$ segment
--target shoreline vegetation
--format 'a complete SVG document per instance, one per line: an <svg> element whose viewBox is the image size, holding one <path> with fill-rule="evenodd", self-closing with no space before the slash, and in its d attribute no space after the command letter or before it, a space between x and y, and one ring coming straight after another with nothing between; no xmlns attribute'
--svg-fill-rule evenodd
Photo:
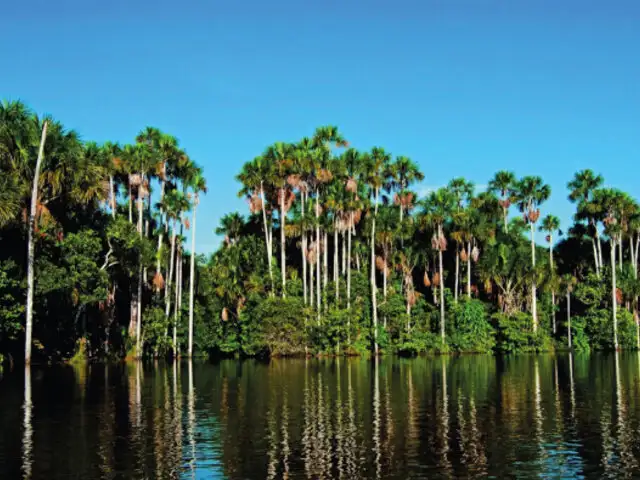
<svg viewBox="0 0 640 480"><path fill-rule="evenodd" d="M194 254L196 223L200 198L208 191L204 173L173 136L147 126L128 144L86 142L51 117L39 117L22 103L4 101L0 108L0 361L42 362L209 356L354 355L448 353L499 353L636 349L640 347L638 256L640 249L640 206L628 193L605 187L603 178L590 170L578 171L562 193L575 206L573 224L563 225L546 207L552 191L542 178L497 171L483 191L463 177L455 177L445 186L421 195L415 191L425 177L416 163L404 156L395 156L380 147L357 151L336 126L323 126L295 143L276 142L241 167L237 180L249 211L225 214L215 232L225 240L209 257Z"/></svg>

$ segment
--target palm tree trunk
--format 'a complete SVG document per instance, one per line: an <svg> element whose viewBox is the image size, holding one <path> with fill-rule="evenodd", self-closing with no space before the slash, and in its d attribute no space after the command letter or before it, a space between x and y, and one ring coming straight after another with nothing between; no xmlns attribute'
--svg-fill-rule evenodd
<svg viewBox="0 0 640 480"><path fill-rule="evenodd" d="M507 208L505 207L503 207L503 218L505 230L505 233L508 233L508 215Z"/></svg>
<svg viewBox="0 0 640 480"><path fill-rule="evenodd" d="M196 218L197 208L199 200L197 191L194 198L193 213L193 221L191 234L192 238L190 265L190 281L189 304L189 315L188 338L188 357L192 359L193 353L193 334L194 312L195 279L195 254Z"/></svg>
<svg viewBox="0 0 640 480"><path fill-rule="evenodd" d="M324 229L323 236L323 246L324 244L323 253L323 289L326 290L328 283L328 232Z"/></svg>
<svg viewBox="0 0 640 480"><path fill-rule="evenodd" d="M283 299L286 297L286 254L285 247L286 249L285 238L285 226L286 220L285 203L284 199L285 195L285 191L283 187L280 192L280 237L281 249L280 253L281 261L282 294Z"/></svg>
<svg viewBox="0 0 640 480"><path fill-rule="evenodd" d="M313 308L315 304L315 294L314 290L315 286L314 281L314 268L315 268L314 264L310 264L309 272L310 296L310 304L311 308Z"/></svg>
<svg viewBox="0 0 640 480"><path fill-rule="evenodd" d="M270 237L267 221L264 193L263 186L263 182L261 181L260 191L261 203L261 208L262 212L264 229L266 246L268 261L268 266L271 284L272 294L274 289L274 284L272 266L272 240Z"/></svg>
<svg viewBox="0 0 640 480"><path fill-rule="evenodd" d="M532 312L533 328L533 332L536 333L538 325L537 310L537 291L536 284L535 280L532 280L531 290ZM532 255L532 265L534 268L536 264L535 251L534 224L532 221L530 224L531 245Z"/></svg>
<svg viewBox="0 0 640 480"><path fill-rule="evenodd" d="M456 259L455 270L455 285L454 298L454 302L457 303L458 301L459 279L459 251L457 241L456 244L456 256L455 261Z"/></svg>
<svg viewBox="0 0 640 480"><path fill-rule="evenodd" d="M349 219L349 224L347 230L348 243L346 260L347 290L347 307L348 311L347 320L347 330L348 340L349 346L351 343L351 324L350 320L351 298L351 250L352 246L351 233L351 227L353 223L353 212L350 212Z"/></svg>
<svg viewBox="0 0 640 480"><path fill-rule="evenodd" d="M333 268L333 280L335 284L335 301L337 306L339 298L339 261L338 257L339 247L339 240L337 223L334 218L334 237Z"/></svg>
<svg viewBox="0 0 640 480"><path fill-rule="evenodd" d="M173 352L174 358L177 358L177 335L178 321L179 309L178 308L180 292L178 286L178 282L176 282L175 295L174 321L173 324ZM178 251L177 258L178 264L176 268L176 276L178 280L179 276L179 273L181 269L180 254Z"/></svg>
<svg viewBox="0 0 640 480"><path fill-rule="evenodd" d="M552 295L552 331L555 336L557 330L556 327L556 308L555 293L555 289L552 289L551 293ZM554 268L553 251L553 237L551 232L549 235L549 251L550 267L551 275L553 275Z"/></svg>
<svg viewBox="0 0 640 480"><path fill-rule="evenodd" d="M179 313L178 322L181 318L183 294L183 264L182 247L178 252L179 255L177 269L177 275L176 286L178 290L178 302L176 306ZM179 342L176 346L178 357L180 354L180 345Z"/></svg>
<svg viewBox="0 0 640 480"><path fill-rule="evenodd" d="M568 290L566 295L567 297L567 314L568 336L568 346L570 350L572 347L572 341L571 320L571 304L570 291ZM554 334L555 332L555 320L554 322Z"/></svg>
<svg viewBox="0 0 640 480"><path fill-rule="evenodd" d="M301 247L302 259L303 281L303 295L304 303L306 306L308 301L307 298L307 261L306 257L307 245L307 238L306 231L302 231Z"/></svg>
<svg viewBox="0 0 640 480"><path fill-rule="evenodd" d="M170 292L170 288L174 270L174 264L177 262L174 262L175 255L176 235L176 229L174 224L172 229L171 244L171 249L169 263L169 274L167 279L165 283L165 318L169 318L171 303Z"/></svg>
<svg viewBox="0 0 640 480"><path fill-rule="evenodd" d="M444 290L444 278L443 261L443 257L442 250L438 247L439 264L440 282L438 287L440 295L440 328L441 338L444 346L445 340L445 313ZM438 229L439 237L443 237L442 225L438 225Z"/></svg>
<svg viewBox="0 0 640 480"><path fill-rule="evenodd" d="M467 243L467 295L470 300L471 297L471 243L469 240Z"/></svg>
<svg viewBox="0 0 640 480"><path fill-rule="evenodd" d="M611 267L612 281L612 300L613 322L613 339L614 349L617 350L618 349L617 326L617 293L616 280L615 255L616 257L615 246L616 248L615 242L612 237L610 251L612 269Z"/></svg>
<svg viewBox="0 0 640 480"><path fill-rule="evenodd" d="M596 274L599 279L600 276L600 268L598 256L597 247L595 239L592 236L591 238L594 256L594 259Z"/></svg>
<svg viewBox="0 0 640 480"><path fill-rule="evenodd" d="M407 291L406 310L407 319L406 330L408 334L410 332L411 324L411 306L409 297Z"/></svg>
<svg viewBox="0 0 640 480"><path fill-rule="evenodd" d="M116 200L115 195L114 180L113 175L109 175L110 200L111 214L113 219L115 219L116 215Z"/></svg>
<svg viewBox="0 0 640 480"><path fill-rule="evenodd" d="M321 253L320 248L321 242L319 220L319 193L316 188L316 203L315 207L316 229L316 273L316 300L317 316L318 324L320 323L321 295Z"/></svg>
<svg viewBox="0 0 640 480"><path fill-rule="evenodd" d="M165 189L165 181L162 179L161 184L160 201L159 216L160 220L158 242L157 248L156 271L161 274L161 252L163 241L163 237L164 229L163 231L164 214L162 205L164 197Z"/></svg>
<svg viewBox="0 0 640 480"><path fill-rule="evenodd" d="M378 356L377 329L378 320L377 315L377 292L375 272L375 232L377 212L378 196L378 190L377 187L375 191L374 208L374 214L372 222L371 241L370 247L371 251L370 277L372 293L372 314L373 322L374 354Z"/></svg>
<svg viewBox="0 0 640 480"><path fill-rule="evenodd" d="M598 251L598 259L601 269L604 264L603 263L603 257L601 239L599 233L597 229L597 224L595 225L596 231L596 236Z"/></svg>
<svg viewBox="0 0 640 480"><path fill-rule="evenodd" d="M347 235L350 234L350 226L347 233L344 229L342 232L342 259L341 272L343 276L346 275L347 255L347 249L346 245L347 241Z"/></svg>
<svg viewBox="0 0 640 480"><path fill-rule="evenodd" d="M28 229L27 260L27 275L28 279L27 286L26 314L25 337L25 362L28 367L31 361L32 338L33 318L33 305L34 283L35 279L34 272L34 264L35 252L34 235L38 198L38 191L40 171L44 153L44 148L47 132L48 122L44 121L36 164L32 189Z"/></svg>
<svg viewBox="0 0 640 480"><path fill-rule="evenodd" d="M623 243L622 234L620 234L620 237L618 242L619 252L619 268L622 272L623 266Z"/></svg>
<svg viewBox="0 0 640 480"><path fill-rule="evenodd" d="M383 304L386 304L387 298L387 256L385 252L384 257L383 279ZM386 330L387 324L387 318L386 313L383 317L383 325Z"/></svg>
<svg viewBox="0 0 640 480"><path fill-rule="evenodd" d="M142 303L142 294L143 274L142 255L140 252L139 255L138 284L136 303L137 303L136 320L136 355L139 359L142 355L141 333ZM142 227L143 229L143 207L142 188L138 187L138 231L141 238L143 237ZM144 182L145 176L144 171L141 175L142 184Z"/></svg>
<svg viewBox="0 0 640 480"><path fill-rule="evenodd" d="M131 183L131 179L129 176L128 183L128 191L129 211L129 222L133 224L133 216L132 209L133 211L132 204L132 192Z"/></svg>

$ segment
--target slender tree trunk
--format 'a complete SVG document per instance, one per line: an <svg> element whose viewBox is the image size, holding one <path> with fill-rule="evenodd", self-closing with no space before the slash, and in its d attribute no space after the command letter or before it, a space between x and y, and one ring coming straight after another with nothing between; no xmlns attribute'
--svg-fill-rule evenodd
<svg viewBox="0 0 640 480"><path fill-rule="evenodd" d="M115 191L113 174L109 176L110 199L111 214L113 219L115 219L116 215L116 204Z"/></svg>
<svg viewBox="0 0 640 480"><path fill-rule="evenodd" d="M280 237L281 249L280 253L281 261L282 294L282 298L286 298L286 257L285 226L286 221L285 202L285 191L283 187L280 192Z"/></svg>
<svg viewBox="0 0 640 480"><path fill-rule="evenodd" d="M27 289L26 312L25 339L25 362L28 367L31 361L32 340L33 318L33 306L34 284L35 279L34 272L35 244L34 238L39 188L39 179L41 166L44 154L44 148L47 134L48 122L44 121L43 126L32 187L28 232L27 259Z"/></svg>
<svg viewBox="0 0 640 480"><path fill-rule="evenodd" d="M353 212L350 212L349 217L349 222L347 236L348 240L347 245L346 267L347 285L347 307L348 311L347 320L347 326L348 344L351 345L351 251L352 245L351 234L352 230L351 228L354 220L353 217ZM344 235L343 238L344 241Z"/></svg>
<svg viewBox="0 0 640 480"><path fill-rule="evenodd" d="M178 321L180 321L182 312L183 290L183 261L182 248L180 248L177 268L177 274L176 287L178 290L178 302L176 306L179 313ZM180 346L179 342L176 346L177 350L177 355L180 356Z"/></svg>
<svg viewBox="0 0 640 480"><path fill-rule="evenodd" d="M503 218L505 230L505 233L508 233L508 211L506 207L503 207Z"/></svg>
<svg viewBox="0 0 640 480"><path fill-rule="evenodd" d="M596 232L596 236L598 251L598 259L600 267L602 268L604 264L603 263L603 256L602 249L601 238L597 229L597 224L595 224Z"/></svg>
<svg viewBox="0 0 640 480"><path fill-rule="evenodd" d="M196 254L195 249L196 225L196 218L197 208L199 201L198 193L196 192L194 200L193 210L192 239L190 265L190 280L189 303L189 314L188 337L188 357L193 358L193 335L194 313L195 278L195 258Z"/></svg>
<svg viewBox="0 0 640 480"><path fill-rule="evenodd" d="M456 255L455 262L456 260L455 267L455 281L454 302L457 303L458 301L459 279L459 251L458 244L456 241Z"/></svg>
<svg viewBox="0 0 640 480"><path fill-rule="evenodd" d="M384 256L383 281L383 304L386 304L387 298L387 255L385 251ZM387 324L387 318L386 314L384 314L383 319L383 325L386 330Z"/></svg>
<svg viewBox="0 0 640 480"><path fill-rule="evenodd" d="M129 222L133 224L133 217L132 196L131 179L129 175L128 182L128 191L129 211Z"/></svg>
<svg viewBox="0 0 640 480"><path fill-rule="evenodd" d="M338 306L339 296L339 260L338 256L339 248L339 243L338 226L336 221L334 219L334 237L333 268L333 280L335 284L335 296L336 306Z"/></svg>
<svg viewBox="0 0 640 480"><path fill-rule="evenodd" d="M347 241L347 237L348 233L343 229L341 233L342 241L342 257L341 272L343 276L346 276L347 254L347 249L346 245ZM350 226L349 228L349 234L350 232Z"/></svg>
<svg viewBox="0 0 640 480"><path fill-rule="evenodd" d="M375 234L376 212L373 217L372 222L372 227L370 243L371 256L370 261L370 279L372 295L372 311L373 327L374 349L374 354L378 356L377 331L377 326L378 322L377 313L377 291L375 273ZM377 188L376 190L375 202L377 207Z"/></svg>
<svg viewBox="0 0 640 480"><path fill-rule="evenodd" d="M304 304L307 305L307 260L306 256L307 250L307 236L305 228L305 216L306 212L305 207L305 193L303 190L301 193L301 203L302 201L301 210L301 231L302 255L303 277L303 292Z"/></svg>
<svg viewBox="0 0 640 480"><path fill-rule="evenodd" d="M315 294L314 273L315 265L311 262L309 266L309 270L310 300L310 304L311 308L313 308L315 304Z"/></svg>
<svg viewBox="0 0 640 480"><path fill-rule="evenodd" d="M634 273L636 279L638 275L638 267L640 248L640 233L638 233L636 237L635 255L634 260Z"/></svg>
<svg viewBox="0 0 640 480"><path fill-rule="evenodd" d="M156 271L161 274L161 254L163 242L163 236L164 232L163 228L164 219L163 202L165 190L165 180L161 181L160 203L159 216L160 220L158 242L157 248Z"/></svg>
<svg viewBox="0 0 640 480"><path fill-rule="evenodd" d="M439 247L438 249L440 282L438 287L440 295L440 331L441 335L442 343L445 344L445 312L444 289L444 279L443 260L443 256L442 251ZM438 229L439 237L443 237L442 226L438 225Z"/></svg>
<svg viewBox="0 0 640 480"><path fill-rule="evenodd" d="M595 266L596 274L599 279L600 275L600 268L598 256L597 247L595 239L593 237L591 238L594 256L594 262Z"/></svg>
<svg viewBox="0 0 640 480"><path fill-rule="evenodd" d="M622 234L620 234L620 237L618 242L619 252L619 268L622 272L623 268L623 243Z"/></svg>
<svg viewBox="0 0 640 480"><path fill-rule="evenodd" d="M532 281L531 290L532 311L533 327L533 332L536 333L538 325L537 310L537 289L535 280ZM535 252L534 224L532 221L530 224L531 245L532 255L532 266L535 268L536 263Z"/></svg>
<svg viewBox="0 0 640 480"><path fill-rule="evenodd" d="M261 180L260 193L261 203L261 207L265 237L266 250L267 250L268 267L271 284L271 294L273 294L274 287L274 283L272 265L272 245L270 235L269 226L267 221L264 192L263 187L263 183Z"/></svg>
<svg viewBox="0 0 640 480"><path fill-rule="evenodd" d="M471 243L469 240L467 243L467 295L470 300L471 297Z"/></svg>
<svg viewBox="0 0 640 480"><path fill-rule="evenodd" d="M143 274L142 255L140 252L139 257L138 282L137 296L136 301L137 305L136 320L136 354L138 358L142 357L141 329L142 311L142 294ZM138 187L138 231L141 238L143 237L142 227L143 229L143 207L142 188ZM144 171L141 175L141 181L144 183L145 176Z"/></svg>
<svg viewBox="0 0 640 480"><path fill-rule="evenodd" d="M306 231L302 231L302 241L301 239L302 246L302 259L303 281L303 293L304 303L306 306L308 302L307 295L307 261L306 257L307 245L307 236Z"/></svg>
<svg viewBox="0 0 640 480"><path fill-rule="evenodd" d="M174 269L174 264L176 240L176 229L175 224L172 229L171 243L171 247L169 263L169 274L167 279L165 283L165 316L168 320L170 314L171 300L170 294L170 290Z"/></svg>
<svg viewBox="0 0 640 480"><path fill-rule="evenodd" d="M568 336L568 346L570 350L572 347L572 341L571 320L571 297L569 289L566 294L567 300L567 314ZM555 332L555 322L554 324L554 334Z"/></svg>
<svg viewBox="0 0 640 480"><path fill-rule="evenodd" d="M616 277L615 258L616 254L615 247L616 247L615 242L612 237L611 242L610 254L611 258L612 292L612 300L613 322L613 337L614 349L617 350L618 348L617 325L617 296Z"/></svg>
<svg viewBox="0 0 640 480"><path fill-rule="evenodd" d="M324 244L323 253L323 289L326 290L328 283L328 232L324 229L323 236L323 246Z"/></svg>
<svg viewBox="0 0 640 480"><path fill-rule="evenodd" d="M555 289L552 289L551 293L552 295L552 329L554 336L557 330L556 323L556 306L555 293ZM553 276L554 272L553 246L553 236L550 232L549 239L549 250L550 268L551 276Z"/></svg>
<svg viewBox="0 0 640 480"><path fill-rule="evenodd" d="M177 335L179 310L178 305L179 303L180 291L178 287L178 281L176 281L175 296L174 320L173 325L173 350L174 358L177 358ZM180 278L181 262L181 256L179 251L177 255L178 263L176 270L176 276L178 280Z"/></svg>
<svg viewBox="0 0 640 480"><path fill-rule="evenodd" d="M319 221L319 193L316 188L316 202L315 206L316 228L316 297L317 317L318 325L320 322L321 298L321 250L320 252L321 241Z"/></svg>
<svg viewBox="0 0 640 480"><path fill-rule="evenodd" d="M409 297L407 295L406 306L406 310L407 320L406 329L407 333L409 333L411 328L411 306Z"/></svg>

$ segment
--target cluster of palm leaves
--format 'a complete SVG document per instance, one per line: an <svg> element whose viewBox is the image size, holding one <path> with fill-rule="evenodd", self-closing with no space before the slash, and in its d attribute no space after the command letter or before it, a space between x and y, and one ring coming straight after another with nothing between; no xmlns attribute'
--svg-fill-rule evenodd
<svg viewBox="0 0 640 480"><path fill-rule="evenodd" d="M16 237L28 238L29 252L35 251L34 266L25 261L24 270L38 271L38 257L49 257L58 245L50 241L64 242L65 233L86 230L96 231L102 240L104 262L100 268L108 273L108 291L98 305L81 305L83 312L93 307L108 312L109 322L128 326L130 339L135 339L135 356L142 355L146 343L152 342L143 327L143 312L149 303L164 305L167 320L173 308L175 323L167 322L165 329L173 328L175 350L177 325L181 311L182 287L187 277L183 276L184 234L189 225L188 215L191 211L191 229L195 230L195 214L199 196L207 188L202 172L179 146L176 138L148 126L129 144L82 142L76 132L67 129L50 117L40 118L19 102L5 102L0 105L0 240L4 246L2 257L24 258ZM191 254L189 278L190 294L189 308L190 340L193 321L194 258ZM26 361L30 360L32 314L27 307L26 332ZM36 307L36 317L50 315L45 304ZM134 248L136 255L124 256L123 244ZM129 322L122 318L127 303L130 311ZM41 163L35 162L42 147ZM73 298L80 298L82 292L75 291ZM27 297L31 298L33 288L28 288ZM149 253L155 243L155 255ZM188 353L193 353L191 339Z"/></svg>

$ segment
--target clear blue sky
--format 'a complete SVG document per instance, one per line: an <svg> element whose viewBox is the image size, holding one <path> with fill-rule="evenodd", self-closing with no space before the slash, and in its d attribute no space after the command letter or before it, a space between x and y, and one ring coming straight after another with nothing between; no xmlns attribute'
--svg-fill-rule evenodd
<svg viewBox="0 0 640 480"><path fill-rule="evenodd" d="M640 2L577 0L415 0L309 0L109 1L24 1L6 1L1 10L0 45L0 98L22 99L38 111L51 113L88 139L130 141L144 125L154 125L177 136L190 155L204 166L210 189L199 211L197 250L208 253L220 242L212 232L221 216L232 209L247 211L244 201L237 198L234 177L243 162L254 158L269 142L297 140L322 124L337 124L356 148L367 149L377 144L396 154L408 155L420 164L427 177L421 191L445 184L450 178L462 175L482 186L497 169L513 169L518 175L539 174L552 186L553 194L545 209L558 214L566 225L571 215L565 185L575 171L588 167L602 173L609 184L639 195L637 183L640 155Z"/></svg>

